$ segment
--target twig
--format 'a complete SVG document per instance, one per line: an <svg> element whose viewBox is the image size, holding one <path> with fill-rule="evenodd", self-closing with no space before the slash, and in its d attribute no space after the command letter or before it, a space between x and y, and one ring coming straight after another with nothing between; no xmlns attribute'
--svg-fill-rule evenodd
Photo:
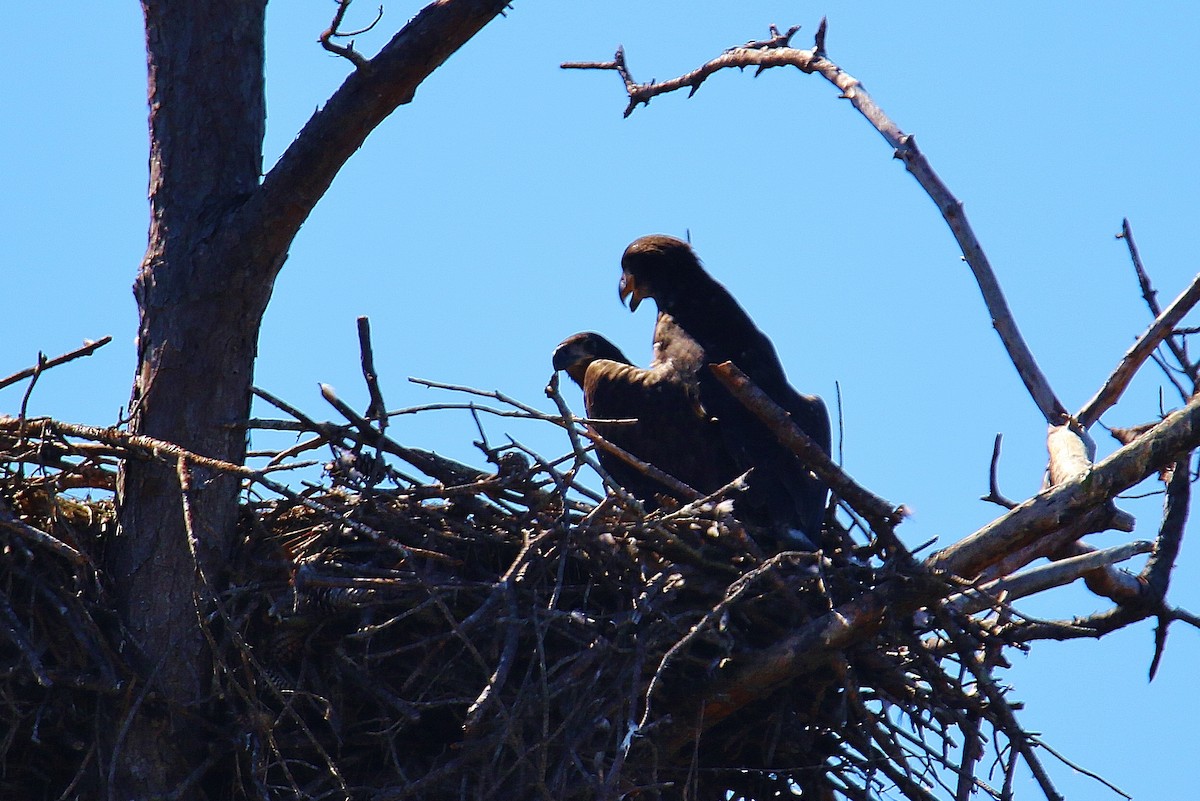
<svg viewBox="0 0 1200 801"><path fill-rule="evenodd" d="M998 466L1001 453L1002 433L996 433L989 471L989 494L981 496L981 500L999 505L1007 509L1013 509L1017 504L1006 497L1000 492L998 484Z"/></svg>
<svg viewBox="0 0 1200 801"><path fill-rule="evenodd" d="M97 350L112 341L111 335L106 335L95 341L86 341L84 345L79 348L54 358L46 359L39 355L38 366L27 368L0 380L0 390L23 379L33 376L39 372L58 366L78 358L89 356Z"/></svg>
<svg viewBox="0 0 1200 801"><path fill-rule="evenodd" d="M556 405L563 419L569 423L565 426L571 446L576 458L576 466L572 468L570 475L572 480L580 465L587 464L599 475L604 485L613 491L625 503L636 502L619 483L615 481L597 460L589 459L579 439L579 433L573 423L573 416L559 390L559 373L554 371L545 388L545 393ZM613 448L623 454L624 451L613 446Z"/></svg>
<svg viewBox="0 0 1200 801"><path fill-rule="evenodd" d="M1157 318L1162 312L1157 300L1157 293L1153 288L1149 277L1144 267L1129 221L1126 217L1122 222L1122 230L1116 238L1125 240L1143 297L1153 316ZM1191 378L1194 392L1200 384L1200 367L1193 363L1187 354L1185 345L1178 343L1172 336L1165 341L1178 361L1181 367ZM1176 333L1185 333L1177 330Z"/></svg>
<svg viewBox="0 0 1200 801"><path fill-rule="evenodd" d="M0 508L0 529L5 529L26 539L46 547L75 564L81 566L90 564L88 557L63 541L39 529L20 520L12 519L4 510Z"/></svg>
<svg viewBox="0 0 1200 801"><path fill-rule="evenodd" d="M366 418L377 420L381 433L385 430L389 422L389 418L379 385L377 373L374 364L369 319L365 316L359 316L356 321L359 340L362 372L369 392L370 403L366 412Z"/></svg>
<svg viewBox="0 0 1200 801"><path fill-rule="evenodd" d="M827 58L824 46L828 23L822 18L812 50L800 50L788 47L757 49L734 48L688 73L667 81L644 84L633 83L625 64L623 49L619 49L613 62L565 63L560 66L569 69L605 69L618 71L625 82L629 100L625 116L657 95L688 87L692 96L706 78L721 69L757 67L756 75L770 67L792 66L808 74L817 73L836 86L894 149L894 157L900 160L936 204L956 239L981 291L995 327L1012 361L1031 396L1048 423L1059 424L1067 418L1066 408L1057 398L1020 333L988 260L965 215L962 203L956 199L919 150L914 137L903 132L874 101L859 81Z"/></svg>
<svg viewBox="0 0 1200 801"><path fill-rule="evenodd" d="M1100 775L1072 761L1050 746L1039 737L1031 737L1032 741L1036 746L1045 750L1068 767L1104 785L1121 796L1132 801L1133 797Z"/></svg>
<svg viewBox="0 0 1200 801"><path fill-rule="evenodd" d="M960 661L975 678L977 685L988 699L991 714L995 716L1012 746L1022 755L1047 799L1051 801L1063 801L1034 751L1035 741L1019 724L1011 707L985 667L975 655L977 649L969 647L967 633L948 612L938 611L937 617L959 650Z"/></svg>
<svg viewBox="0 0 1200 801"><path fill-rule="evenodd" d="M322 383L320 390L322 397L351 422L365 443L397 456L438 480L450 485L468 483L487 477L484 472L429 451L403 446L387 437L372 426L369 421L357 413L337 397L334 388Z"/></svg>
<svg viewBox="0 0 1200 801"><path fill-rule="evenodd" d="M8 639L15 645L22 654L37 682L41 687L48 688L54 685L29 637L26 627L22 624L5 593L0 593L0 623L7 631Z"/></svg>
<svg viewBox="0 0 1200 801"><path fill-rule="evenodd" d="M383 17L383 6L379 7L378 14L374 21L364 28L351 32L340 32L339 28L352 0L337 0L337 10L329 27L319 35L319 40L324 49L348 59L355 65L356 69L365 70L370 66L370 61L355 50L353 40L346 46L335 45L330 39L349 37L363 34L373 29Z"/></svg>

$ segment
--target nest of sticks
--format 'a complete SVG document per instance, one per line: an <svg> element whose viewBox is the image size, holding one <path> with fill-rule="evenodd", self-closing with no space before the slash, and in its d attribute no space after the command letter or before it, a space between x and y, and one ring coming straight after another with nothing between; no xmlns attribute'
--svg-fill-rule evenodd
<svg viewBox="0 0 1200 801"><path fill-rule="evenodd" d="M318 423L279 401L292 418L255 424L307 432L304 447L332 447L323 484L297 492L247 469L247 484L279 490L273 499L248 492L224 590L197 604L213 653L211 698L186 713L213 733L206 781L227 798L713 798L771 798L801 790L817 798L934 797L1009 783L1026 737L989 673L1009 644L979 624L979 610L944 605L935 612L890 617L870 638L796 672L769 692L728 712L710 691L761 650L829 611L888 585L932 581L879 543L865 526L828 521L843 546L831 553L761 553L720 496L647 513L619 491L601 497L581 481L592 460L581 436L573 452L557 461L480 442L489 466L481 470L397 443L328 394L347 421ZM1 790L24 797L68 797L104 786L106 737L135 704L155 703L151 680L126 662L127 638L110 606L103 568L105 538L115 530L111 491L121 459L156 458L130 436L42 419L0 419L0 611L7 635L0 643ZM548 415L494 393L476 393L583 434L576 420ZM98 491L100 500L78 500L82 486ZM412 465L431 478L409 476Z"/></svg>
<svg viewBox="0 0 1200 801"><path fill-rule="evenodd" d="M364 322L360 326L371 406L361 415L323 387L341 422L320 422L267 393L254 390L286 418L248 421L248 428L294 432L294 446L251 456L262 468L224 464L115 428L92 428L41 418L0 419L0 796L29 798L101 797L133 716L146 707L204 728L211 746L192 777L214 797L236 799L569 798L762 799L793 795L821 799L1010 797L1018 763L1025 763L1048 797L1058 797L1037 755L1044 743L1020 728L1004 687L991 675L1008 651L1040 636L1091 636L1154 614L1200 622L1162 605L1129 598L1105 618L1044 632L1016 615L1006 600L1060 584L1025 573L1002 585L962 582L915 559L892 531L902 513L846 479L834 487L820 552L763 553L731 509L741 479L713 496L670 502L650 513L606 477L591 449L608 445L566 406L553 379L547 390L559 413L552 415L495 392L432 384L468 395L462 402L401 411L460 408L476 417L482 469L389 438ZM198 704L171 709L149 673L129 657L138 649L118 617L105 567L105 545L116 533L113 493L123 460L177 461L186 493L185 462L234 473L245 482L236 547L219 577L197 568L196 621L210 646L210 693ZM548 460L515 442L492 448L479 414L524 417L566 429L571 448L564 457ZM1168 514L1157 549L1173 558L1183 528ZM1186 509L1189 471L1176 469L1167 504ZM282 482L279 472L320 464L323 480ZM1132 543L1100 566L1151 549L1149 543ZM318 448L328 459L298 461ZM591 488L597 474L608 492Z"/></svg>

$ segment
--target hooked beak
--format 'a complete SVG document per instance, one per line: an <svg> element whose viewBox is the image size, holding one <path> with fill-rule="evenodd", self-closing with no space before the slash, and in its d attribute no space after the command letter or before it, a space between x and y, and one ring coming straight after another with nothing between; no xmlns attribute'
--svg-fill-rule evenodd
<svg viewBox="0 0 1200 801"><path fill-rule="evenodd" d="M619 284L619 297L623 305L628 297L629 299L629 308L631 312L635 312L642 300L646 295L639 290L632 275L627 272L623 272Z"/></svg>
<svg viewBox="0 0 1200 801"><path fill-rule="evenodd" d="M552 359L552 366L555 371L561 371L566 369L575 363L577 355L571 345L563 344L554 351Z"/></svg>

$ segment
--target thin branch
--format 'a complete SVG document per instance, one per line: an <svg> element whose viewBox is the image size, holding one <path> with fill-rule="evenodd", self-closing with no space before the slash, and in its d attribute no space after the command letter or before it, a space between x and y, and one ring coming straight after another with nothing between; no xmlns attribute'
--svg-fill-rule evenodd
<svg viewBox="0 0 1200 801"><path fill-rule="evenodd" d="M1013 509L1017 503L1009 499L1001 493L998 483L998 466L1001 453L1002 433L996 433L989 471L989 494L981 496L981 500L999 505L1007 509Z"/></svg>
<svg viewBox="0 0 1200 801"><path fill-rule="evenodd" d="M1115 567L1111 564L1102 564L1084 573L1082 577L1088 590L1098 596L1106 598L1120 604L1139 603L1144 599L1146 592L1143 581L1128 571ZM1076 541L1067 544L1048 556L1057 563L1073 559L1092 557L1102 552L1093 546L1081 541ZM1147 548L1144 552L1149 552L1152 548Z"/></svg>
<svg viewBox="0 0 1200 801"><path fill-rule="evenodd" d="M30 541L46 547L69 560L75 565L82 566L90 564L90 560L87 556L61 540L44 531L15 518L6 509L0 508L0 530L7 530Z"/></svg>
<svg viewBox="0 0 1200 801"><path fill-rule="evenodd" d="M378 8L378 13L374 21L364 28L351 32L343 32L339 30L346 12L352 0L338 0L337 7L333 20L328 28L320 34L319 41L325 50L341 56L352 62L358 70L368 68L370 61L354 50L353 40L346 46L335 45L331 40L335 38L343 38L360 35L373 29L383 17L383 9L382 5Z"/></svg>
<svg viewBox="0 0 1200 801"><path fill-rule="evenodd" d="M358 432L364 443L399 457L427 474L446 484L451 485L474 482L486 477L487 473L432 452L400 445L372 426L368 420L357 413L341 400L331 386L322 383L320 390L323 398L351 422Z"/></svg>
<svg viewBox="0 0 1200 801"><path fill-rule="evenodd" d="M1063 797L1056 789L1034 751L1035 741L1019 724L1011 707L986 668L976 656L976 649L970 647L964 629L954 620L953 616L942 611L938 613L939 620L959 652L960 660L975 678L977 685L988 699L990 711L997 719L997 725L1002 728L1010 743L1022 756L1041 788L1045 797L1051 801L1063 801Z"/></svg>
<svg viewBox="0 0 1200 801"><path fill-rule="evenodd" d="M380 432L384 431L388 424L389 418L379 385L378 376L374 365L369 318L360 315L356 320L360 348L362 372L369 392L370 403L366 412L366 418L378 421Z"/></svg>
<svg viewBox="0 0 1200 801"><path fill-rule="evenodd" d="M1149 277L1144 267L1129 221L1126 217L1122 222L1122 230L1116 238L1125 240L1143 297L1153 316L1157 318L1162 312L1157 300L1157 293L1153 288ZM1200 383L1200 367L1193 363L1186 352L1186 346L1179 343L1172 337L1165 341L1182 368L1191 378L1194 393ZM1186 333L1177 329L1176 333Z"/></svg>
<svg viewBox="0 0 1200 801"><path fill-rule="evenodd" d="M1077 413L1076 418L1086 428L1095 423L1105 411L1115 404L1141 365L1153 352L1163 340L1169 340L1175 326L1200 300L1200 275L1198 275L1167 309L1160 313L1151 325L1132 346L1095 396Z"/></svg>
<svg viewBox="0 0 1200 801"><path fill-rule="evenodd" d="M1127 560L1137 555L1151 552L1155 548L1151 542L1137 541L1131 543L1073 556L1008 577L998 579L948 599L947 604L966 614L973 614L997 605L997 600L1002 593L1008 603L1052 588L1069 584L1093 570Z"/></svg>
<svg viewBox="0 0 1200 801"><path fill-rule="evenodd" d="M111 335L106 335L95 341L86 341L81 347L54 358L43 360L39 359L39 364L34 367L27 368L0 380L0 389L41 372L79 358L89 356L97 350L112 341Z"/></svg>
<svg viewBox="0 0 1200 801"><path fill-rule="evenodd" d="M1044 749L1061 762L1073 770L1082 774L1104 785L1114 792L1127 799L1132 799L1133 797L1102 776L1072 761L1050 746L1039 737L1034 737L1033 742L1040 748Z"/></svg>
<svg viewBox="0 0 1200 801"><path fill-rule="evenodd" d="M764 49L734 48L690 72L668 81L637 85L629 75L621 49L613 62L563 63L562 68L616 70L622 75L629 98L626 117L640 104L646 104L655 96L688 87L690 97L708 77L721 69L757 67L756 74L773 67L792 66L808 74L816 73L833 83L894 149L894 157L900 160L936 204L957 241L982 293L994 326L1029 393L1048 423L1059 424L1066 420L1068 413L1053 391L1021 335L991 266L964 213L962 203L956 199L919 150L914 137L905 133L883 112L858 80L827 58L824 47L827 25L822 18L812 51L778 46Z"/></svg>
<svg viewBox="0 0 1200 801"><path fill-rule="evenodd" d="M573 450L576 456L576 467L572 469L572 473L583 463L588 464L600 477L605 486L612 490L622 501L628 503L634 500L619 483L615 481L597 460L589 459L579 438L579 431L573 423L574 418L559 390L559 375L556 371L551 377L545 389L546 396L553 400L566 423L565 427ZM614 452L630 459L632 464L639 465L643 464L616 446L611 446Z"/></svg>

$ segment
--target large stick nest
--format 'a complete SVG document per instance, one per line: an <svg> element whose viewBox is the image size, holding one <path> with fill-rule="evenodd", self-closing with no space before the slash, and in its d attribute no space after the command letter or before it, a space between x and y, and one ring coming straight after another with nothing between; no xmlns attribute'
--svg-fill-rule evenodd
<svg viewBox="0 0 1200 801"><path fill-rule="evenodd" d="M447 480L418 481L391 468L375 452L343 439L322 488L243 504L238 548L219 587L197 596L198 621L212 644L212 695L197 708L161 710L210 728L212 756L199 779L227 798L470 798L725 797L769 798L796 788L866 799L894 786L902 797L924 798L959 772L972 785L974 763L990 743L1002 783L1014 764L1005 725L963 662L994 665L1002 644L963 614L945 631L927 615L892 619L862 643L795 674L768 693L748 699L714 724L705 718L709 688L733 681L741 662L832 608L908 577L876 555L875 543L829 522L846 545L832 554L784 553L765 560L723 503L708 501L646 515L636 503L612 495L598 504L577 493L574 472L510 450L487 450L492 470L475 470L424 452L422 464ZM162 704L150 678L133 667L132 648L109 604L103 543L115 533L111 501L69 499L62 488L107 485L120 458L145 458L145 452L70 438L52 421L25 421L18 436L2 436L0 611L7 636L0 640L3 794L51 798L103 787L112 751L121 748L121 722L136 706Z"/></svg>

